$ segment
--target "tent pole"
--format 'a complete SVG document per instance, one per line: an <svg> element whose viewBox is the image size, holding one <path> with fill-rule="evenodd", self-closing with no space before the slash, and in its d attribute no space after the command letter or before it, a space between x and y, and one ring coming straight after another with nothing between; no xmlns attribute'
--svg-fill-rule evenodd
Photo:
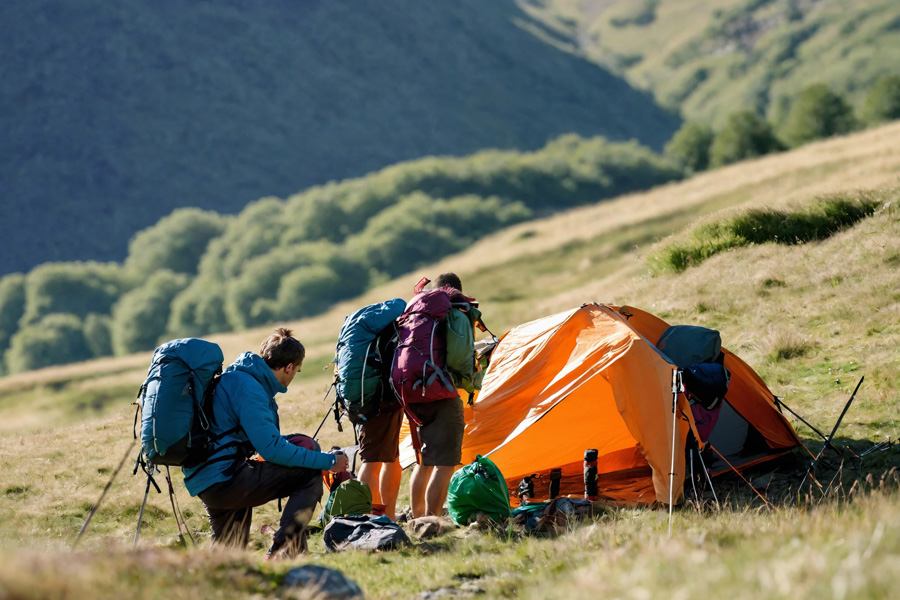
<svg viewBox="0 0 900 600"><path fill-rule="evenodd" d="M670 471L669 510L668 535L671 538L673 513L674 493L675 460L677 423L676 416L677 397L681 387L681 371L676 369L672 375L672 392L673 396L672 403L672 437L671 460Z"/></svg>

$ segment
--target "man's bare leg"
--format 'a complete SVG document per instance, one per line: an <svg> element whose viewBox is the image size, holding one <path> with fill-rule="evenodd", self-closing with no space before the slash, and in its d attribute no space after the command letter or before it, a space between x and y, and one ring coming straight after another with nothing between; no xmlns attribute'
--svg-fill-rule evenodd
<svg viewBox="0 0 900 600"><path fill-rule="evenodd" d="M443 506L448 494L450 480L455 470L455 466L434 466L426 491L425 500L425 514L430 515L441 516L443 512Z"/></svg>
<svg viewBox="0 0 900 600"><path fill-rule="evenodd" d="M382 500L380 503L385 505L385 515L396 522L396 506L402 473L399 458L391 463L381 463L379 486L380 497Z"/></svg>
<svg viewBox="0 0 900 600"><path fill-rule="evenodd" d="M419 518L426 515L426 493L434 467L417 464L414 468L410 481L410 499L412 514L413 518Z"/></svg>
<svg viewBox="0 0 900 600"><path fill-rule="evenodd" d="M362 482L367 484L371 491L373 504L383 504L381 491L382 485L380 478L385 463L377 462L363 462L361 466L357 478Z"/></svg>

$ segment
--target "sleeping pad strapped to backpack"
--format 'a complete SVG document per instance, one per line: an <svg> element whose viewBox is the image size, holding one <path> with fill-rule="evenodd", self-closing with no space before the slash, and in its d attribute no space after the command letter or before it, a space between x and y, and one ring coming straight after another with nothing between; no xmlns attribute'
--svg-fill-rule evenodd
<svg viewBox="0 0 900 600"><path fill-rule="evenodd" d="M393 322L403 313L407 303L399 298L387 301L367 306L347 316L340 331L335 353L335 388L338 401L353 423L359 423L377 414L383 395L387 393L389 370L394 348L391 339L395 333Z"/></svg>
<svg viewBox="0 0 900 600"><path fill-rule="evenodd" d="M141 439L143 455L151 464L189 467L197 465L208 457L208 425L204 409L205 400L210 398L222 370L223 354L219 346L211 342L193 338L174 340L160 346L154 353L148 375L137 396L141 412Z"/></svg>

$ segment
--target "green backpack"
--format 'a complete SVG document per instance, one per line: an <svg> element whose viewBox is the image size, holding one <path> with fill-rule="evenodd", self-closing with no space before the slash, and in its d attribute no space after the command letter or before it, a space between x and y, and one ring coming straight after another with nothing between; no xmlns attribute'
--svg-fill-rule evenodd
<svg viewBox="0 0 900 600"><path fill-rule="evenodd" d="M448 505L451 518L456 525L461 526L468 524L470 517L480 512L495 521L501 521L510 517L511 513L508 488L505 479L497 466L490 459L478 455L475 461L463 467L452 476L449 486Z"/></svg>
<svg viewBox="0 0 900 600"><path fill-rule="evenodd" d="M473 306L468 306L466 311L455 308L448 312L446 322L446 364L456 387L469 393L470 402L475 391L480 389L485 371L478 368L474 347L474 332L475 324L481 321L481 312Z"/></svg>
<svg viewBox="0 0 900 600"><path fill-rule="evenodd" d="M333 517L347 515L364 515L372 513L372 494L368 485L356 479L350 479L341 483L329 496L325 506L320 516L320 521L323 527L327 525Z"/></svg>

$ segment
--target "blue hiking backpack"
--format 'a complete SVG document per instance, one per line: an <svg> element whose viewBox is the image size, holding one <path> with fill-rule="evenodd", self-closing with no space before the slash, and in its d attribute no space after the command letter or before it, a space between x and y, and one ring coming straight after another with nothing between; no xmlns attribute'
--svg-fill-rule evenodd
<svg viewBox="0 0 900 600"><path fill-rule="evenodd" d="M366 306L347 316L341 328L335 352L335 390L338 402L353 423L362 422L378 413L383 397L394 397L390 389L389 372L396 342L394 322L406 309L406 302L399 298Z"/></svg>
<svg viewBox="0 0 900 600"><path fill-rule="evenodd" d="M206 405L211 397L222 371L223 353L218 344L194 338L184 338L168 342L155 349L146 381L139 390L137 402L141 412L141 429L140 436L143 454L147 462L156 465L191 467L201 463L208 457L209 449L207 410Z"/></svg>

